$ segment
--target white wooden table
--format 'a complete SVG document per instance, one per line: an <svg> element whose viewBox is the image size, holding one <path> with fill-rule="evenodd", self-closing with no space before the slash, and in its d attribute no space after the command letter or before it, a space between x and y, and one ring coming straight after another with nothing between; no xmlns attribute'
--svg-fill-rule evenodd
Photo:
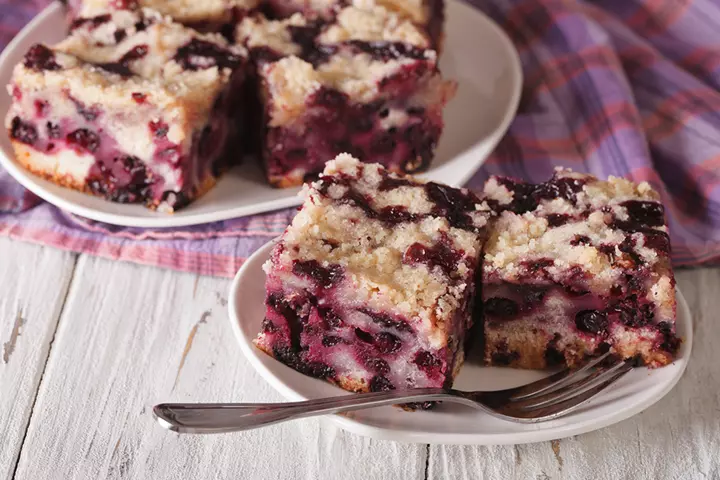
<svg viewBox="0 0 720 480"><path fill-rule="evenodd" d="M262 380L244 359L230 329L226 309L229 280L184 274L74 254L0 238L0 478L34 479L294 479L496 479L524 478L535 479L669 479L720 478L720 307L720 268L678 271L678 280L694 315L695 343L689 368L675 389L657 404L633 418L603 430L558 441L527 445L494 447L436 446L378 441L346 433L323 419L309 419L244 433L209 436L181 436L158 427L150 415L152 405L162 401L281 401L281 397Z"/></svg>

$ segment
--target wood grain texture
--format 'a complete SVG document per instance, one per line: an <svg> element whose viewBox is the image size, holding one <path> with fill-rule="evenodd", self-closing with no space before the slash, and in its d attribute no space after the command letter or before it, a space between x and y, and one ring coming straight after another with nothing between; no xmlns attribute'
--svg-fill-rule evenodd
<svg viewBox="0 0 720 480"><path fill-rule="evenodd" d="M0 478L8 479L12 477L44 369L50 346L74 267L75 255L39 246L21 243L4 238L0 238L0 348Z"/></svg>
<svg viewBox="0 0 720 480"><path fill-rule="evenodd" d="M639 415L610 427L568 439L528 445L491 447L469 446L430 446L428 478L435 479L605 479L609 480L664 479L720 479L720 369L717 364L720 357L720 330L717 326L720 307L720 269L680 270L677 275L679 285L693 313L694 344L691 360L683 377L668 395Z"/></svg>
<svg viewBox="0 0 720 480"><path fill-rule="evenodd" d="M230 281L184 274L81 256L59 325L17 469L17 479L72 478L193 479L197 478L292 479L346 478L351 479L423 479L425 472L426 446L377 441L345 433L324 420L308 419L250 432L212 436L181 436L161 429L150 416L151 406L162 401L278 401L282 400L247 364L229 326L225 296Z"/></svg>

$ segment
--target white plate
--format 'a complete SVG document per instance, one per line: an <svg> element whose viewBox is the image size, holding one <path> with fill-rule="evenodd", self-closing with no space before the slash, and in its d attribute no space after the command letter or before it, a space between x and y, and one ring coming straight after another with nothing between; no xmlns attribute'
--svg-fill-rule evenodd
<svg viewBox="0 0 720 480"><path fill-rule="evenodd" d="M621 379L615 386L599 395L575 413L556 420L530 425L524 425L501 420L471 408L447 403L432 411L406 412L393 407L383 407L328 417L344 429L359 434L381 439L440 444L481 444L488 445L515 444L544 441L585 433L616 423L638 413L656 402L669 392L683 374L691 353L692 341L691 315L683 296L678 289L677 332L684 340L677 359L670 365L657 369L637 368ZM245 356L265 380L289 400L295 401L313 398L342 395L344 391L325 382L302 375L270 357L253 346L252 340L260 330L265 311L264 300L264 273L261 266L268 257L274 241L260 248L242 267L232 283L229 295L230 321ZM466 361L453 387L464 390L496 390L518 386L542 378L547 372L485 367Z"/></svg>
<svg viewBox="0 0 720 480"><path fill-rule="evenodd" d="M447 4L446 43L440 65L446 77L459 81L458 94L445 110L446 127L431 168L423 177L431 180L459 186L467 181L498 143L515 114L521 91L522 74L518 55L509 39L491 20L478 11L456 0ZM119 225L143 227L169 227L191 225L222 220L298 205L297 189L273 189L267 185L258 165L250 163L236 168L224 175L213 190L186 208L172 215L150 211L139 205L119 204L64 188L29 174L16 162L6 132L0 135L0 163L24 186L45 200L67 211L95 220ZM55 1L21 31L0 56L0 87L9 83L13 66L20 61L31 44L38 42L56 43L65 35L65 22L62 7ZM0 92L0 116L4 117L11 99L6 92Z"/></svg>

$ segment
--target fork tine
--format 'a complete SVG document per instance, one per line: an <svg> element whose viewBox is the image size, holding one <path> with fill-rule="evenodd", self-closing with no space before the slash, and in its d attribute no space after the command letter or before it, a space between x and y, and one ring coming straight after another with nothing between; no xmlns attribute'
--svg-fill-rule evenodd
<svg viewBox="0 0 720 480"><path fill-rule="evenodd" d="M622 360L618 360L616 363L596 369L593 373L575 382L541 396L535 396L519 401L513 403L513 408L519 408L527 410L538 408L561 402L585 391L602 382L626 365Z"/></svg>
<svg viewBox="0 0 720 480"><path fill-rule="evenodd" d="M522 416L514 419L515 421L532 423L549 420L569 414L583 405L593 397L613 384L633 369L631 364L625 364L625 366L603 382L587 390L583 393L579 394L559 403L537 409L529 410L522 412Z"/></svg>
<svg viewBox="0 0 720 480"><path fill-rule="evenodd" d="M532 383L517 388L507 392L511 394L509 398L514 401L518 401L524 399L548 393L564 386L582 376L611 355L610 351L593 359L588 363L577 369L567 369Z"/></svg>
<svg viewBox="0 0 720 480"><path fill-rule="evenodd" d="M495 410L494 413L499 415L508 420L520 423L532 423L541 422L554 419L571 413L579 408L596 395L619 380L625 375L632 370L632 364L627 361L619 371L615 371L609 378L603 377L604 381L587 389L583 392L576 395L561 402L543 407L530 410L513 410L510 408L504 411Z"/></svg>

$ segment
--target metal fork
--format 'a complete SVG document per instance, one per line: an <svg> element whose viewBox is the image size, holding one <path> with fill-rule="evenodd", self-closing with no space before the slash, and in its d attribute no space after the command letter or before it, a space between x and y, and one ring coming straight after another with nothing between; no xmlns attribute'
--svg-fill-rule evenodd
<svg viewBox="0 0 720 480"><path fill-rule="evenodd" d="M550 420L568 414L614 383L633 368L633 360L624 361L612 356L609 352L576 369L567 369L530 384L505 390L485 392L480 391L466 392L452 389L424 388L355 394L289 403L202 404L170 403L156 405L153 409L154 416L163 427L179 433L221 433L247 430L300 418L403 403L437 401L458 403L479 409L499 418L520 423L532 423Z"/></svg>

